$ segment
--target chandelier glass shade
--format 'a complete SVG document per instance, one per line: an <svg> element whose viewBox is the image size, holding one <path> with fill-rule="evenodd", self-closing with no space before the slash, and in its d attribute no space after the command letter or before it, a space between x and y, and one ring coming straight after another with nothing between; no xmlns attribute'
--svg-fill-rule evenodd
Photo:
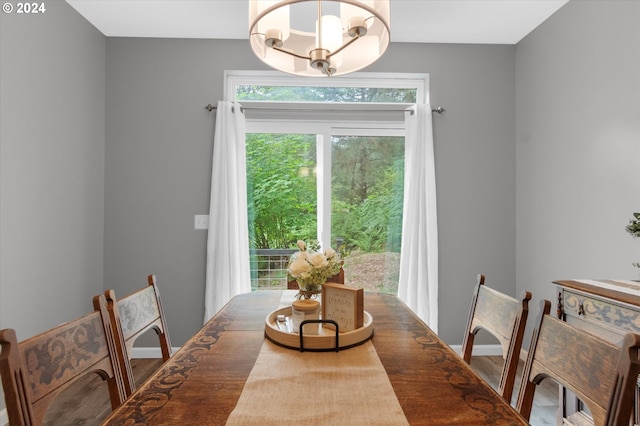
<svg viewBox="0 0 640 426"><path fill-rule="evenodd" d="M292 74L311 77L336 76L353 72L361 69L376 61L386 51L390 38L389 23L390 9L388 0L249 0L249 37L252 50L265 63L275 69Z"/></svg>

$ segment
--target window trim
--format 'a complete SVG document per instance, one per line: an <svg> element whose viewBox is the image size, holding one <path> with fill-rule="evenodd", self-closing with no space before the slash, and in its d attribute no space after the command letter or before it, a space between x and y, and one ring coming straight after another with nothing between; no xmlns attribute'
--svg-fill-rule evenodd
<svg viewBox="0 0 640 426"><path fill-rule="evenodd" d="M225 100L236 101L237 87L243 85L255 85L258 81L260 85L271 86L306 86L329 87L369 87L392 88L416 88L416 103L429 104L429 73L382 73L358 72L342 76L327 78L314 78L294 76L275 71L241 70L225 70L224 75L225 88L224 86Z"/></svg>

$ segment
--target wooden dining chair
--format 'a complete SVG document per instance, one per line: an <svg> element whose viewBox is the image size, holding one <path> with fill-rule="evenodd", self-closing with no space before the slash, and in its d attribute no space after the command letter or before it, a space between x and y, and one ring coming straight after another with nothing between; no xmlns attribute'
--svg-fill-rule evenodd
<svg viewBox="0 0 640 426"><path fill-rule="evenodd" d="M544 378L550 378L575 394L586 406L591 414L595 425L617 426L629 425L635 399L639 366L640 335L632 333L625 335L621 348L594 335L578 329L550 315L551 302L544 299L541 303L541 311L534 330L524 370L516 407L525 419L529 419L536 388Z"/></svg>
<svg viewBox="0 0 640 426"><path fill-rule="evenodd" d="M485 276L479 273L472 301L462 348L463 359L470 364L475 336L481 329L485 330L495 337L501 345L504 362L500 378L498 391L507 401L511 401L518 365L519 357L528 315L528 304L532 296L530 292L524 291L519 300L484 285Z"/></svg>
<svg viewBox="0 0 640 426"><path fill-rule="evenodd" d="M163 362L168 360L171 356L172 350L168 330L155 275L148 275L148 285L144 288L133 293L121 299L117 299L114 290L110 289L105 292L109 316L115 335L116 348L121 364L126 394L128 397L136 388L135 382L130 362L135 341L147 331L153 329L158 336Z"/></svg>
<svg viewBox="0 0 640 426"><path fill-rule="evenodd" d="M48 407L57 395L79 379L89 374L97 373L103 380L107 380L112 409L119 407L126 398L122 377L120 373L115 344L104 296L100 294L93 299L95 312L66 323L18 343L15 329L0 329L0 372L10 426L25 426L42 425Z"/></svg>

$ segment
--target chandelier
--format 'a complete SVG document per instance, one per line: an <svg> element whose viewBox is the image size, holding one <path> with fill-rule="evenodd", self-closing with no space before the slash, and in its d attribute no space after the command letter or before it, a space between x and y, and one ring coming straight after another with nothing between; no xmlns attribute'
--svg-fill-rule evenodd
<svg viewBox="0 0 640 426"><path fill-rule="evenodd" d="M250 43L253 51L263 62L275 69L296 75L316 77L321 76L335 76L350 73L361 69L376 61L385 51L389 43L389 0L285 0L281 1L267 0L249 0L249 25Z"/></svg>

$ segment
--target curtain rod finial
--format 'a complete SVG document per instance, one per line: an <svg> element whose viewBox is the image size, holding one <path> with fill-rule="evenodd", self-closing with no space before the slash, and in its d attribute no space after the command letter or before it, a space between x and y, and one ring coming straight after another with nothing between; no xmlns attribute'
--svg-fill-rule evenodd
<svg viewBox="0 0 640 426"><path fill-rule="evenodd" d="M437 107L433 109L432 108L432 112L434 112L440 114L446 111L445 110L442 106L441 106L439 106Z"/></svg>

